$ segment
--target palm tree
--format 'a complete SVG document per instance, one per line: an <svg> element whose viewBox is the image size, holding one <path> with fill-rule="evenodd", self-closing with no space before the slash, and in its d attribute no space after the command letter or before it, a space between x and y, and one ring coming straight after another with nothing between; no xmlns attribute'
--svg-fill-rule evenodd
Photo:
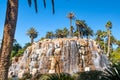
<svg viewBox="0 0 120 80"><path fill-rule="evenodd" d="M110 21L108 21L105 26L106 26L108 37L108 46L107 55L109 58L110 54L110 31L111 33L110 29L112 28L112 22Z"/></svg>
<svg viewBox="0 0 120 80"><path fill-rule="evenodd" d="M4 32L1 46L0 55L0 80L7 80L8 72L9 64L10 60L10 56L12 49L14 38L15 31L16 27L17 20L18 6L18 0L8 0L7 3L7 8L5 21L4 28Z"/></svg>
<svg viewBox="0 0 120 80"><path fill-rule="evenodd" d="M67 37L69 32L67 28L65 27L64 26L63 33L63 37Z"/></svg>
<svg viewBox="0 0 120 80"><path fill-rule="evenodd" d="M8 78L8 71L10 58L10 54L12 50L13 42L15 33L17 20L18 10L18 1L20 0L7 0L7 6L6 15L4 27L3 37L0 51L0 80L7 80ZM34 0L36 11L37 13L37 0ZM54 12L54 0L52 0L53 10L53 14ZM29 4L30 6L32 1L32 0L28 0ZM42 1L45 3L43 4L46 4L45 1L46 0Z"/></svg>
<svg viewBox="0 0 120 80"><path fill-rule="evenodd" d="M93 31L90 27L86 26L85 28L84 35L85 36L88 38L90 37L88 36L93 36Z"/></svg>
<svg viewBox="0 0 120 80"><path fill-rule="evenodd" d="M83 38L84 28L87 26L84 25L84 21L82 20L76 20L76 22L77 30L79 34L78 33L79 37Z"/></svg>
<svg viewBox="0 0 120 80"><path fill-rule="evenodd" d="M25 51L27 47L31 45L32 44L28 42L27 44L26 42L23 48Z"/></svg>
<svg viewBox="0 0 120 80"><path fill-rule="evenodd" d="M70 20L70 28L72 25L72 20L75 16L74 17L74 13L70 12L70 14L69 12L67 16Z"/></svg>
<svg viewBox="0 0 120 80"><path fill-rule="evenodd" d="M93 30L89 27L87 25L84 20L76 20L76 24L79 37L83 38L83 36L87 36L86 37L94 35L93 34Z"/></svg>
<svg viewBox="0 0 120 80"><path fill-rule="evenodd" d="M57 29L56 32L56 34L55 34L57 38L63 38L63 31L61 29Z"/></svg>
<svg viewBox="0 0 120 80"><path fill-rule="evenodd" d="M107 36L107 32L106 31L98 30L97 31L95 35L96 35L96 41L100 44L101 48L105 51L103 52L106 53L107 46L106 45L106 41L105 41Z"/></svg>
<svg viewBox="0 0 120 80"><path fill-rule="evenodd" d="M99 43L102 39L101 40L102 31L101 30L97 30L96 35L95 33L96 37L96 39Z"/></svg>
<svg viewBox="0 0 120 80"><path fill-rule="evenodd" d="M72 26L73 28L72 23L72 19L75 17L73 13L71 11L67 16L70 20L70 27L69 36L72 37L73 37L73 32L72 34L73 30Z"/></svg>
<svg viewBox="0 0 120 80"><path fill-rule="evenodd" d="M74 36L79 37L79 35L78 31L75 31L74 34Z"/></svg>
<svg viewBox="0 0 120 80"><path fill-rule="evenodd" d="M52 39L54 36L53 32L47 32L46 37L47 38L48 38Z"/></svg>
<svg viewBox="0 0 120 80"><path fill-rule="evenodd" d="M35 30L36 29L32 27L27 31L27 35L30 37L31 41L31 45L34 41L34 38L37 38L38 34L39 33Z"/></svg>
<svg viewBox="0 0 120 80"><path fill-rule="evenodd" d="M114 64L106 69L104 72L103 78L106 80L120 80L120 63L116 64Z"/></svg>

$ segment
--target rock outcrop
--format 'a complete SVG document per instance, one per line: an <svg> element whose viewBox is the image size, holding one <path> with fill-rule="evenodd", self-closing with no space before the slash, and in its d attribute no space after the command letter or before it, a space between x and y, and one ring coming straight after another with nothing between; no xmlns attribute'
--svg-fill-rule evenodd
<svg viewBox="0 0 120 80"><path fill-rule="evenodd" d="M59 72L72 73L70 74L83 71L96 70L103 70L108 64L107 58L102 52L102 51L99 46L95 41L91 39L87 40L88 39L69 38L61 38L57 39L52 39L54 40L49 39L45 39L41 41L35 43L31 46L27 48L22 57L16 58L15 57L12 61L12 64L9 69L9 78L11 75L15 75L21 78L25 72L29 73L33 75L38 72L43 73L41 74L50 73L61 73Z"/></svg>

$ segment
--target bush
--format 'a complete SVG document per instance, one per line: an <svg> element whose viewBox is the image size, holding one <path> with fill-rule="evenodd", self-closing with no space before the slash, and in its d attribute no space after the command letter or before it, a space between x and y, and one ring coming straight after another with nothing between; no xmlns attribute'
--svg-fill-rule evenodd
<svg viewBox="0 0 120 80"><path fill-rule="evenodd" d="M66 73L55 73L53 74L49 74L41 76L40 80L74 80L70 74Z"/></svg>
<svg viewBox="0 0 120 80"><path fill-rule="evenodd" d="M95 70L93 71L81 72L76 73L76 79L74 80L104 80L102 77L102 71L99 71Z"/></svg>
<svg viewBox="0 0 120 80"><path fill-rule="evenodd" d="M117 64L114 64L106 69L103 75L103 78L106 80L120 80L120 63L115 63Z"/></svg>

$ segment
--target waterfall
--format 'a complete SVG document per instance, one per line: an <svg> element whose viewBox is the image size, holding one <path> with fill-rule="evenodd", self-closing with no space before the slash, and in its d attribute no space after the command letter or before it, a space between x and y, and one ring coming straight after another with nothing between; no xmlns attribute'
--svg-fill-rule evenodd
<svg viewBox="0 0 120 80"><path fill-rule="evenodd" d="M25 72L29 73L33 75L37 72L39 72L43 74L47 73L51 73L60 72L70 73L70 74L82 71L97 70L101 70L107 67L108 66L108 62L107 58L105 54L100 53L100 49L98 44L97 46L95 41L91 39L89 40L73 38L68 39L66 38L62 38L60 39L55 39L51 40L49 39L45 39L42 41L37 42L35 43L31 46L26 49L23 55L24 56L19 57L18 60L13 59L12 62L12 63L9 69L9 78L11 75L15 75L19 77L21 77ZM89 45L88 46L85 44L89 43Z"/></svg>

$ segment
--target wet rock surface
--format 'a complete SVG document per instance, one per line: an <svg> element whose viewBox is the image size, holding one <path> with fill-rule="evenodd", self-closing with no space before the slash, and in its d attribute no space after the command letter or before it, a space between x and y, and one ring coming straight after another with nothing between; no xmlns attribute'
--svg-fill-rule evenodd
<svg viewBox="0 0 120 80"><path fill-rule="evenodd" d="M107 57L102 52L102 51L99 46L95 41L91 39L87 40L88 39L69 38L60 38L58 39L52 39L54 40L49 39L45 39L41 41L35 43L31 46L27 48L23 55L23 56L17 58L13 58L12 61L12 63L9 69L9 77L11 77L13 75L17 76L20 78L22 77L24 73L29 73L33 75L38 72L43 73L41 74L50 73L57 73L61 72L70 73L70 74L83 71L96 70L102 70L108 66L108 64Z"/></svg>

